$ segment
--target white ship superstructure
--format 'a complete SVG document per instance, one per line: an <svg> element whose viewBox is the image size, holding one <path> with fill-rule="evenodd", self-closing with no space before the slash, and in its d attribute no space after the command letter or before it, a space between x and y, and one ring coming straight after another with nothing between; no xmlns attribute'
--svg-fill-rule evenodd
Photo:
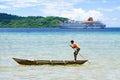
<svg viewBox="0 0 120 80"><path fill-rule="evenodd" d="M99 21L93 21L93 18L91 17L89 18L88 19L88 20L83 22L81 21L76 21L72 20L67 22L65 22L59 26L61 27L59 28L105 28L106 26L106 25Z"/></svg>

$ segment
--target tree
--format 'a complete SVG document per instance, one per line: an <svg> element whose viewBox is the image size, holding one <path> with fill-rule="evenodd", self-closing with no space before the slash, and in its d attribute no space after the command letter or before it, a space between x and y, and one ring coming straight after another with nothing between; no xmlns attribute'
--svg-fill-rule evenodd
<svg viewBox="0 0 120 80"><path fill-rule="evenodd" d="M24 17L8 14L4 13L0 13L0 28L9 28L7 27L12 28L45 28L58 27L59 25L59 24L63 23L63 22L68 20L68 18L59 17L55 16L49 16L45 17L39 16L32 16Z"/></svg>

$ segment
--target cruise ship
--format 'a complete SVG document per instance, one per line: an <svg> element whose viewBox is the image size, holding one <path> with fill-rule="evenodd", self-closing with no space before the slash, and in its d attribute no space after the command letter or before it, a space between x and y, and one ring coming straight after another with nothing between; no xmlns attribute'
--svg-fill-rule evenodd
<svg viewBox="0 0 120 80"><path fill-rule="evenodd" d="M88 29L89 28L93 29L96 28L94 29L98 28L102 29L106 28L106 25L103 23L99 21L94 21L92 17L89 17L87 21L81 22L83 21L75 21L73 20L65 22L60 25L60 28L66 29L77 28L81 28L82 29L83 28Z"/></svg>

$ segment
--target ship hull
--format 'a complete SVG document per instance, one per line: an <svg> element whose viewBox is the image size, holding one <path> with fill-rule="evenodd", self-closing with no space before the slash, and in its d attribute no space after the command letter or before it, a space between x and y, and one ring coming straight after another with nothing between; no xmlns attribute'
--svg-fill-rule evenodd
<svg viewBox="0 0 120 80"><path fill-rule="evenodd" d="M96 28L94 29L98 28L96 29L103 29L107 26L104 24L99 22L96 22L92 23L62 23L64 24L60 25L60 28L67 29L72 29L70 28L79 29L88 29L88 28L92 29Z"/></svg>

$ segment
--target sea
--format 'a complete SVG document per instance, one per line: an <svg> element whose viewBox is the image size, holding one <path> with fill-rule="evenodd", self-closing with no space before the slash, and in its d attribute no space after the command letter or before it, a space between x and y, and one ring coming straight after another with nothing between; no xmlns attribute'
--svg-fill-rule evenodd
<svg viewBox="0 0 120 80"><path fill-rule="evenodd" d="M95 29L69 29L49 28L1 28L0 31L0 80L120 80L120 28L115 28ZM77 57L78 60L82 60L86 59L89 61L84 64L80 65L43 65L35 66L31 65L31 66L24 65L20 65L17 63L12 59L13 57L22 59L37 60L73 60L73 54L74 50L69 46L70 44L70 40L73 40L80 45L81 49ZM83 57L79 56L82 55Z"/></svg>

